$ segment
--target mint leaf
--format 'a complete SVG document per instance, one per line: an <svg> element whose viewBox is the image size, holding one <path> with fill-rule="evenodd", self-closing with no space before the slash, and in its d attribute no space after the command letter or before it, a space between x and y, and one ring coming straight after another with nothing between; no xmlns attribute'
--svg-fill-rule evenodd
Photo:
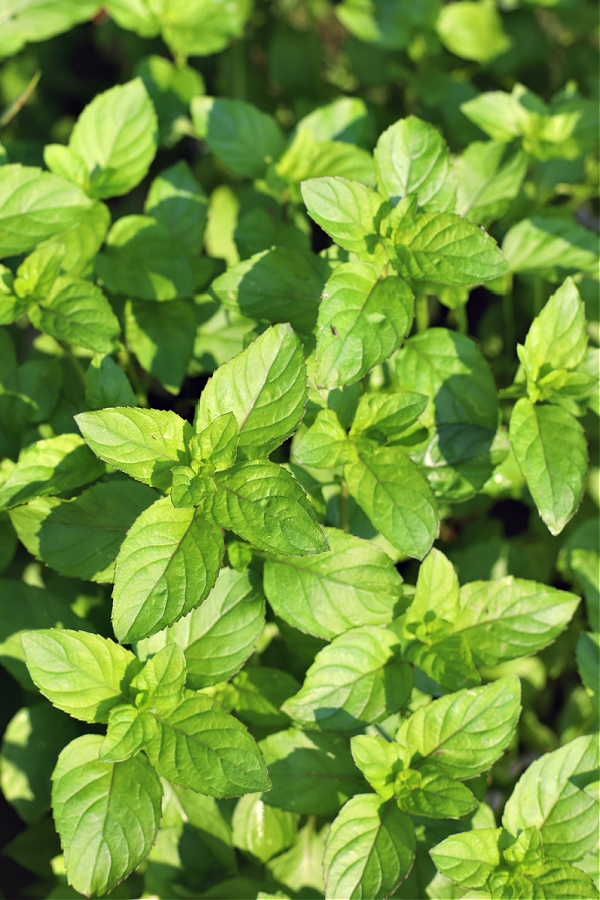
<svg viewBox="0 0 600 900"><path fill-rule="evenodd" d="M270 557L264 563L264 588L266 596L275 613L295 628L321 638L329 639L355 626L387 624L406 607L406 602L402 596L402 580L389 557L372 543L332 528L324 528L330 550L312 558L297 560Z"/></svg>
<svg viewBox="0 0 600 900"><path fill-rule="evenodd" d="M378 262L384 261L383 248L379 246L376 221L384 201L382 196L359 182L339 177L310 178L302 183L302 196L309 215L339 246L356 254L368 261L374 258Z"/></svg>
<svg viewBox="0 0 600 900"><path fill-rule="evenodd" d="M360 788L362 781L352 759L347 739L334 734L301 731L293 728L269 736L259 743L274 786L263 797L265 803L287 811L311 815L332 815Z"/></svg>
<svg viewBox="0 0 600 900"><path fill-rule="evenodd" d="M427 406L428 400L424 395L408 391L389 394L371 392L363 393L358 404L350 432L350 437L363 436L384 442L388 439L404 431L416 422Z"/></svg>
<svg viewBox="0 0 600 900"><path fill-rule="evenodd" d="M103 354L111 353L115 348L115 340L120 332L119 323L102 291L94 285L87 282L59 276L52 288L38 306L32 306L28 313L33 326L59 340Z"/></svg>
<svg viewBox="0 0 600 900"><path fill-rule="evenodd" d="M135 703L138 708L145 709L149 707L153 709L172 708L182 701L186 678L186 661L182 650L177 644L168 644L145 662L140 672L133 678L130 686L131 692L135 694Z"/></svg>
<svg viewBox="0 0 600 900"><path fill-rule="evenodd" d="M109 713L107 733L99 749L98 754L99 759L104 762L119 762L129 759L137 754L155 736L157 728L154 718L147 712L143 712L128 704L124 704L113 708Z"/></svg>
<svg viewBox="0 0 600 900"><path fill-rule="evenodd" d="M218 704L201 693L188 695L173 711L154 713L160 732L148 745L146 751L156 770L169 781L215 797L230 797L269 789L270 783L261 752L245 727L232 716L222 711Z"/></svg>
<svg viewBox="0 0 600 900"><path fill-rule="evenodd" d="M223 164L234 173L249 178L259 178L263 176L269 162L277 160L284 148L284 138L275 120L250 104L240 100L206 97L196 97L192 102L192 118L197 134L205 140L210 149Z"/></svg>
<svg viewBox="0 0 600 900"><path fill-rule="evenodd" d="M187 300L173 300L163 304L152 304L142 300L128 300L125 305L124 314L124 330L127 343L144 369L159 380L170 393L177 394L186 375L189 364L193 354L196 329L196 314L192 303Z"/></svg>
<svg viewBox="0 0 600 900"><path fill-rule="evenodd" d="M414 860L416 845L414 828L408 816L403 813L391 802L384 802L374 794L358 794L346 803L334 821L328 836L324 859L326 898L364 896L375 900L389 896L410 871Z"/></svg>
<svg viewBox="0 0 600 900"><path fill-rule="evenodd" d="M28 299L43 300L50 291L61 270L61 266L65 252L65 246L58 242L45 242L26 257L19 267L13 285L14 290L18 297Z"/></svg>
<svg viewBox="0 0 600 900"><path fill-rule="evenodd" d="M314 662L307 672L302 689L285 703L281 709L304 726L328 730L347 730L380 721L400 708L407 700L412 689L412 670L408 664L398 659L400 642L392 632L377 626L364 626L352 629L337 637L316 655Z"/></svg>
<svg viewBox="0 0 600 900"><path fill-rule="evenodd" d="M128 643L145 637L171 624L200 603L209 594L220 568L224 550L223 538L220 529L209 523L194 508L174 509L169 497L158 500L138 517L127 534L116 561L112 619L114 631L119 641Z"/></svg>
<svg viewBox="0 0 600 900"><path fill-rule="evenodd" d="M309 334L314 330L322 292L330 270L325 261L307 251L290 247L274 247L255 254L231 267L211 283L210 292L227 308L238 311L243 315L276 323L289 323L300 333Z"/></svg>
<svg viewBox="0 0 600 900"><path fill-rule="evenodd" d="M499 846L502 828L481 828L474 831L453 835L440 843L430 852L432 859L440 872L466 889L476 889L485 887L490 876L500 864L500 851Z"/></svg>
<svg viewBox="0 0 600 900"><path fill-rule="evenodd" d="M148 855L156 838L161 814L162 786L157 775L142 755L117 763L103 762L97 757L104 738L99 735L83 735L70 743L61 753L53 774L52 805L57 829L64 849L67 875L72 886L82 894L104 894L114 887Z"/></svg>
<svg viewBox="0 0 600 900"><path fill-rule="evenodd" d="M508 576L491 582L474 582L463 586L460 590L460 608L453 622L452 632L465 634L476 666L496 665L501 662L537 652L555 639L565 629L580 601L574 594L559 590L534 582Z"/></svg>
<svg viewBox="0 0 600 900"><path fill-rule="evenodd" d="M477 800L466 786L448 776L443 769L435 765L423 764L417 771L408 769L400 773L394 785L394 793L398 798L399 808L413 815L424 817L441 818L459 818L468 814L477 806ZM404 784L401 778L414 772L417 776L415 787L406 781L406 794L403 790Z"/></svg>
<svg viewBox="0 0 600 900"><path fill-rule="evenodd" d="M219 574L214 587L204 602L172 626L137 643L136 652L142 659L166 645L178 644L185 653L187 669L187 681L190 686L198 689L226 680L236 673L253 651L264 626L265 614L264 597L258 588L255 576L250 572L238 572L224 567Z"/></svg>
<svg viewBox="0 0 600 900"><path fill-rule="evenodd" d="M149 189L144 208L144 212L159 222L180 245L189 253L196 253L201 250L208 212L208 199L203 189L193 175L186 161L180 161L169 168L164 170L154 180Z"/></svg>
<svg viewBox="0 0 600 900"><path fill-rule="evenodd" d="M485 771L499 758L513 736L520 712L520 685L516 676L505 676L488 685L449 694L417 710L401 724L395 740L412 755L412 767L418 769L420 759L440 764L449 776L463 780Z"/></svg>
<svg viewBox="0 0 600 900"><path fill-rule="evenodd" d="M318 384L330 388L342 386L359 380L375 366L390 356L410 330L414 313L414 297L407 282L395 277L381 277L377 267L344 262L335 269L325 285L317 325L317 353L316 380Z"/></svg>
<svg viewBox="0 0 600 900"><path fill-rule="evenodd" d="M335 411L326 408L318 413L314 422L303 434L294 447L293 456L294 461L300 465L316 468L328 468L335 467L350 461L357 456L352 443L347 439L347 435L341 425Z"/></svg>
<svg viewBox="0 0 600 900"><path fill-rule="evenodd" d="M138 184L146 174L155 155L157 147L157 123L155 111L141 79L137 78L123 85L118 85L96 96L81 113L72 131L68 148L84 162L88 178L87 189L91 197L102 198L118 196L127 193Z"/></svg>
<svg viewBox="0 0 600 900"><path fill-rule="evenodd" d="M374 154L378 186L394 204L406 196L416 193L420 209L444 211L453 209L454 186L451 180L448 149L442 136L433 126L414 116L410 116L397 122L380 135Z"/></svg>
<svg viewBox="0 0 600 900"><path fill-rule="evenodd" d="M540 216L522 220L510 228L502 241L502 251L508 262L511 271L536 274L553 282L560 282L568 275L581 271L598 280L598 243L596 234L571 220L562 217Z"/></svg>
<svg viewBox="0 0 600 900"><path fill-rule="evenodd" d="M254 726L265 726L269 727L287 725L290 717L281 709L283 705L300 687L298 681L286 672L275 668L261 666L259 667L247 667L235 676L226 691L224 703L231 704L236 713L240 718Z"/></svg>
<svg viewBox="0 0 600 900"><path fill-rule="evenodd" d="M233 840L234 846L250 853L262 862L266 862L288 847L294 840L297 828L298 818L295 814L276 809L265 804L259 795L246 795L237 802L232 818Z"/></svg>
<svg viewBox="0 0 600 900"><path fill-rule="evenodd" d="M0 509L6 509L25 503L31 498L70 491L98 478L104 473L104 466L94 458L79 435L71 434L63 434L35 442L24 448L17 463L0 487Z"/></svg>
<svg viewBox="0 0 600 900"><path fill-rule="evenodd" d="M58 708L83 721L90 722L106 722L111 708L127 700L125 692L131 679L141 666L131 652L110 640L87 632L56 629L40 629L23 634L22 640L27 666L32 679L43 695Z"/></svg>
<svg viewBox="0 0 600 900"><path fill-rule="evenodd" d="M217 492L206 496L201 502L199 508L212 522L234 532L260 549L280 554L301 556L322 553L328 549L328 544L317 517L302 488L288 471L267 461L253 460L243 463L238 463L230 469L214 476Z"/></svg>
<svg viewBox="0 0 600 900"><path fill-rule="evenodd" d="M450 6L442 8L436 23L436 31L442 43L449 51L462 58L483 63L487 63L509 50L512 42L504 30L502 17L496 7L487 3L472 2L474 0L460 0Z"/></svg>
<svg viewBox="0 0 600 900"><path fill-rule="evenodd" d="M525 340L525 351L535 367L536 374L542 375L546 374L546 369L575 369L583 361L588 342L584 306L577 289L571 278L567 278L563 284L550 298L538 316L533 320Z"/></svg>
<svg viewBox="0 0 600 900"><path fill-rule="evenodd" d="M587 735L576 738L553 752L545 754L531 764L518 781L506 805L502 820L505 828L515 836L526 827L535 825L540 830L546 855L568 862L578 861L594 848L597 842L597 828L599 807L596 783L598 779L598 743L595 735Z"/></svg>
<svg viewBox="0 0 600 900"><path fill-rule="evenodd" d="M510 207L511 203L519 194L527 168L527 155L521 150L515 150L499 139L498 141L472 142L454 162L454 171L457 181L455 210L461 217L480 224L486 225L502 216Z"/></svg>
<svg viewBox="0 0 600 900"><path fill-rule="evenodd" d="M480 228L452 213L423 212L416 215L409 223L405 218L394 234L395 266L401 274L411 278L449 285L472 285L499 277L508 271L508 265L493 238Z"/></svg>
<svg viewBox="0 0 600 900"><path fill-rule="evenodd" d="M403 749L395 742L387 740L377 735L358 735L351 738L351 750L354 761L368 782L383 800L388 800L394 796L394 785L397 774L404 769L404 762Z"/></svg>
<svg viewBox="0 0 600 900"><path fill-rule="evenodd" d="M156 491L135 482L111 481L96 484L72 500L60 500L56 498L36 498L23 507L11 511L11 520L20 540L32 554L56 571L69 577L87 579L98 582L110 582L114 580L114 562L127 532L139 514L157 499Z"/></svg>
<svg viewBox="0 0 600 900"><path fill-rule="evenodd" d="M110 408L78 414L75 418L84 438L94 453L106 462L140 481L163 490L168 490L172 480L171 471L175 466L189 462L187 443L193 435L190 425L174 413L169 411L122 408Z"/></svg>
<svg viewBox="0 0 600 900"><path fill-rule="evenodd" d="M59 234L74 225L91 208L91 201L80 188L63 179L34 167L12 164L0 166L0 257L10 256L31 250L41 241Z"/></svg>
<svg viewBox="0 0 600 900"><path fill-rule="evenodd" d="M587 446L581 425L566 409L552 405L534 406L528 398L520 398L513 409L510 422L509 438L516 458L541 517L553 535L559 534L577 510L583 494L587 472Z"/></svg>
<svg viewBox="0 0 600 900"><path fill-rule="evenodd" d="M111 228L106 239L105 251L97 256L95 266L97 274L106 288L111 291L150 301L166 301L192 296L194 292L194 276L190 261L181 248L181 242L170 235L166 227L150 216L128 215L118 220Z"/></svg>
<svg viewBox="0 0 600 900"><path fill-rule="evenodd" d="M275 325L265 332L245 350L229 362L222 365L208 382L201 395L197 409L195 427L198 432L204 429L218 416L232 411L240 426L238 451L240 459L253 459L267 456L292 434L302 419L307 398L306 371L301 344L289 325Z"/></svg>
<svg viewBox="0 0 600 900"><path fill-rule="evenodd" d="M110 356L103 356L95 355L90 362L85 374L85 395L86 405L89 410L97 410L108 407L123 406L135 406L137 402L136 397L126 374Z"/></svg>
<svg viewBox="0 0 600 900"><path fill-rule="evenodd" d="M217 417L214 421L192 439L193 463L200 464L203 471L220 471L228 469L235 463L239 436L239 427L234 415L230 412Z"/></svg>
<svg viewBox="0 0 600 900"><path fill-rule="evenodd" d="M344 473L350 493L369 517L376 528L397 548L408 555L421 559L426 555L437 535L439 527L437 505L426 478L418 466L403 451L395 448L380 448L366 452L359 448L359 460L345 466Z"/></svg>

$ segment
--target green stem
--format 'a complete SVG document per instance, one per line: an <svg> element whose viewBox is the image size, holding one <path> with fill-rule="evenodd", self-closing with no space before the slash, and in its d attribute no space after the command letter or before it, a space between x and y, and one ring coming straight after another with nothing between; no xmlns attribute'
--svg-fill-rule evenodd
<svg viewBox="0 0 600 900"><path fill-rule="evenodd" d="M465 306L459 306L454 310L457 327L458 332L465 335L468 333L468 320Z"/></svg>
<svg viewBox="0 0 600 900"><path fill-rule="evenodd" d="M429 326L429 310L428 297L426 291L419 285L416 290L416 303L415 307L416 321L416 328L418 333L426 331Z"/></svg>
<svg viewBox="0 0 600 900"><path fill-rule="evenodd" d="M65 342L59 340L58 342L65 354L68 358L80 382L85 390L86 384L86 379L85 372L81 364L73 352L70 346Z"/></svg>
<svg viewBox="0 0 600 900"><path fill-rule="evenodd" d="M22 93L13 103L8 106L0 117L0 128L6 126L14 117L26 103L33 93L41 77L41 70L38 70L34 75Z"/></svg>
<svg viewBox="0 0 600 900"><path fill-rule="evenodd" d="M348 504L349 496L347 483L345 479L342 479L340 498L340 527L343 532L348 533L349 531L348 508Z"/></svg>

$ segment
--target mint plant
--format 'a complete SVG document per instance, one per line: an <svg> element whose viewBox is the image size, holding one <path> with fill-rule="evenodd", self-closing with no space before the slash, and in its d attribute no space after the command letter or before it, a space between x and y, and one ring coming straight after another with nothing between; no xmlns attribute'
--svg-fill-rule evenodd
<svg viewBox="0 0 600 900"><path fill-rule="evenodd" d="M341 898L587 900L598 897L598 698L599 632L597 86L593 4L396 3L109 0L44 2L12 2L0 30L0 141L0 685L4 701L0 755L0 895L25 897Z"/></svg>

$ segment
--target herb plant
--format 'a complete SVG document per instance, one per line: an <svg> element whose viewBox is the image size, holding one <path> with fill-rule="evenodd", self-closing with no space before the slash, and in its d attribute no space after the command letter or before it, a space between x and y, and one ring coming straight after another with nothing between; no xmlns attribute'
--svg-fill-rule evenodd
<svg viewBox="0 0 600 900"><path fill-rule="evenodd" d="M0 88L7 101L0 134L0 656L3 697L0 779L6 815L0 895L47 897L345 898L591 900L598 894L598 337L597 85L589 78L591 4L455 2L152 0L10 0L0 35ZM69 54L78 43L116 73L99 84L71 84ZM73 92L77 116L60 114L62 89ZM533 48L535 73L519 51L520 40ZM52 58L63 81L45 75Z"/></svg>

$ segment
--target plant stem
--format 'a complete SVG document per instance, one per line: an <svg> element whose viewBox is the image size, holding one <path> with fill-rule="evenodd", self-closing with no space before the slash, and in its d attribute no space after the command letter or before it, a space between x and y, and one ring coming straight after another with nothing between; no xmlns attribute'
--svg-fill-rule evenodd
<svg viewBox="0 0 600 900"><path fill-rule="evenodd" d="M457 327L458 332L465 335L468 333L468 320L465 306L459 306L454 310Z"/></svg>
<svg viewBox="0 0 600 900"><path fill-rule="evenodd" d="M340 525L342 532L349 533L348 508L348 501L349 497L348 488L346 480L342 477L342 481L340 497Z"/></svg>
<svg viewBox="0 0 600 900"><path fill-rule="evenodd" d="M85 372L81 364L73 352L71 347L65 342L59 340L58 342L71 364L80 382L85 390L86 384L86 379Z"/></svg>
<svg viewBox="0 0 600 900"><path fill-rule="evenodd" d="M416 302L415 306L416 324L417 333L425 332L429 326L429 312L428 297L426 292L420 285L416 289Z"/></svg>
<svg viewBox="0 0 600 900"><path fill-rule="evenodd" d="M8 106L0 117L0 128L6 126L15 116L30 98L34 91L41 77L41 70L38 69L22 93L13 103Z"/></svg>
<svg viewBox="0 0 600 900"><path fill-rule="evenodd" d="M514 353L516 344L516 340L513 301L511 293L506 293L502 295L502 308L504 323L504 328L506 347L505 349L510 353Z"/></svg>

